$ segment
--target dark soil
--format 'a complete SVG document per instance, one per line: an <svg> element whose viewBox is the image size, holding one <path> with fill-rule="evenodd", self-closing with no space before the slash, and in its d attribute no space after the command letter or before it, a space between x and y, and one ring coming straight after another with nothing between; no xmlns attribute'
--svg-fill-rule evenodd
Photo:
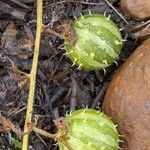
<svg viewBox="0 0 150 150"><path fill-rule="evenodd" d="M102 0L88 0L90 1L78 0L69 2L65 1L59 2L56 0L44 0L44 8L43 19L44 25L49 25L54 31L58 32L58 27L64 19L74 20L74 16L78 17L82 14L87 14L89 10L93 13L97 13L104 14L105 11L107 15L111 14L111 18L120 28L124 28L122 32L122 36L128 39L123 46L123 50L117 65L113 65L106 69L106 72L102 71L95 71L89 72L82 70L77 70L77 67L71 67L72 63L64 54L64 50L60 49L63 44L63 40L49 33L42 33L40 53L39 64L37 76L37 80L34 109L33 120L37 122L37 126L42 129L52 133L56 133L56 128L53 122L54 119L60 116L64 116L68 111L86 107L99 109L102 105L105 92L111 80L115 70L125 61L139 43L137 44L136 40L132 39L130 35L130 28L132 28L138 23L123 15L124 18L128 21L130 25L127 25L116 13L109 5ZM8 1L0 0L4 5L9 5L11 9L0 9L0 38L1 42L0 51L0 114L11 121L18 128L23 131L27 102L28 90L29 86L27 78L22 74L16 71L17 69L26 73L30 73L33 55L33 45L35 36L36 22L36 5L33 0L27 0L23 3L19 0L19 4ZM48 139L34 133L31 133L30 140L30 148L37 150L53 150L58 149L57 145L53 145L56 143L52 139ZM10 131L11 132L0 132L0 150L14 150L15 146L11 142L12 137L21 141L21 137L17 136L15 133ZM121 13L119 6L119 1L115 0L109 0L114 7ZM13 11L18 11L21 15L14 15Z"/></svg>

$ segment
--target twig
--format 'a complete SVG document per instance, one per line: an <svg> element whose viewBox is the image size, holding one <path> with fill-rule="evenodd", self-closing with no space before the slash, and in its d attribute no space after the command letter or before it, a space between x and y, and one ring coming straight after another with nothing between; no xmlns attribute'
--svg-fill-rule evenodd
<svg viewBox="0 0 150 150"><path fill-rule="evenodd" d="M20 1L16 0L11 0L11 1L24 8L27 9L31 10L31 8L30 8L26 5Z"/></svg>
<svg viewBox="0 0 150 150"><path fill-rule="evenodd" d="M107 0L102 0L105 2L115 11L126 24L129 25L128 21L117 11L111 3Z"/></svg>
<svg viewBox="0 0 150 150"><path fill-rule="evenodd" d="M150 20L149 20L145 22L142 22L142 23L135 25L137 26L133 26L133 27L129 29L129 32L131 32L139 29L149 24L150 24Z"/></svg>
<svg viewBox="0 0 150 150"><path fill-rule="evenodd" d="M47 148L48 150L48 145L46 143L39 134L35 132L36 135L39 139Z"/></svg>
<svg viewBox="0 0 150 150"><path fill-rule="evenodd" d="M56 2L46 6L45 7L55 6L57 4L61 4L69 2L70 3L78 3L86 5L101 5L101 3L96 3L92 2L94 3L90 2L85 2L83 1L84 2L80 1L76 2L78 1L69 0L66 0L62 1Z"/></svg>
<svg viewBox="0 0 150 150"><path fill-rule="evenodd" d="M71 87L71 91L70 104L70 110L73 111L74 111L76 107L77 95L77 83L75 79L74 74L71 76L72 83Z"/></svg>
<svg viewBox="0 0 150 150"><path fill-rule="evenodd" d="M42 86L43 92L45 96L45 100L48 106L48 108L50 112L51 117L54 119L53 109L52 104L50 100L49 96L47 92L47 88L46 85L42 84Z"/></svg>
<svg viewBox="0 0 150 150"><path fill-rule="evenodd" d="M37 69L39 53L40 41L42 26L42 0L37 0L37 23L36 36L35 41L34 54L32 66L31 71L29 77L30 85L28 99L27 108L25 124L24 128L24 132L25 134L23 136L22 150L28 150L28 145L29 133L30 127L32 116L33 107L34 99L35 88L36 78Z"/></svg>
<svg viewBox="0 0 150 150"><path fill-rule="evenodd" d="M64 56L62 55L59 60L54 69L50 76L49 81L48 79L48 84L50 82L57 70Z"/></svg>
<svg viewBox="0 0 150 150"><path fill-rule="evenodd" d="M91 108L94 108L92 109L96 108L96 107L98 103L101 99L106 91L107 87L108 87L108 83L106 83L102 88L101 90L97 96L94 100Z"/></svg>
<svg viewBox="0 0 150 150"><path fill-rule="evenodd" d="M1 0L0 1L0 10L6 13L10 14L16 18L20 19L24 19L24 18L26 14L27 13L23 11L17 8L16 8L9 4L9 1L7 2L8 1L4 2Z"/></svg>

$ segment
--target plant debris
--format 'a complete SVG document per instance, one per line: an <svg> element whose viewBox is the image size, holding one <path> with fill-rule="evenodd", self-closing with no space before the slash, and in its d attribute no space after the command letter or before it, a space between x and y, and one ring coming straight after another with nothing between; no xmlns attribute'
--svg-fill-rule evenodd
<svg viewBox="0 0 150 150"><path fill-rule="evenodd" d="M1 114L0 117L0 132L2 132L6 131L7 132L12 131L15 132L19 137L21 135L21 131L15 127L13 123L8 119L4 118Z"/></svg>

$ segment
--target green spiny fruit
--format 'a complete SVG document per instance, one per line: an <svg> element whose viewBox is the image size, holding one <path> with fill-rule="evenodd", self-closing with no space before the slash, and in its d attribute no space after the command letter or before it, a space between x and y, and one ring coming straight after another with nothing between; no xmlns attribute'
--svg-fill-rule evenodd
<svg viewBox="0 0 150 150"><path fill-rule="evenodd" d="M83 68L87 70L100 70L105 68L109 66L114 63L118 59L121 52L122 42L122 38L118 28L114 22L102 15L98 14L88 14L90 15L85 15L76 20L72 23L70 24L70 28L66 28L66 30L64 30L66 37L64 45L64 47L66 51L66 55L72 60L73 64L78 66L78 69Z"/></svg>
<svg viewBox="0 0 150 150"><path fill-rule="evenodd" d="M60 142L59 143L60 150L108 150L118 150L119 144L118 145L119 137L116 127L110 119L104 114L100 112L93 109L81 109L71 113L65 117L66 125L67 123L66 128L58 128L58 134L61 138L62 135L62 137L61 141L64 143ZM63 144L66 143L67 147Z"/></svg>

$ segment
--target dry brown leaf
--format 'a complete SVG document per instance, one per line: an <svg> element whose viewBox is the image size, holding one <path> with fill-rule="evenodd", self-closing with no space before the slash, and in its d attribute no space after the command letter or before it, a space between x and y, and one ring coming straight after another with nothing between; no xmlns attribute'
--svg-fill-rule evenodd
<svg viewBox="0 0 150 150"><path fill-rule="evenodd" d="M17 135L21 135L21 131L15 127L13 123L8 119L4 118L0 113L0 132L7 131L5 132L10 131L12 131L16 133Z"/></svg>
<svg viewBox="0 0 150 150"><path fill-rule="evenodd" d="M5 55L7 56L12 55L10 56L15 56L19 58L27 59L28 57L32 56L33 52L33 44L32 33L30 33L30 31L27 27L22 29L18 29L17 27L14 23L10 23L6 28L1 38L1 43L2 47L1 52L5 57Z"/></svg>

